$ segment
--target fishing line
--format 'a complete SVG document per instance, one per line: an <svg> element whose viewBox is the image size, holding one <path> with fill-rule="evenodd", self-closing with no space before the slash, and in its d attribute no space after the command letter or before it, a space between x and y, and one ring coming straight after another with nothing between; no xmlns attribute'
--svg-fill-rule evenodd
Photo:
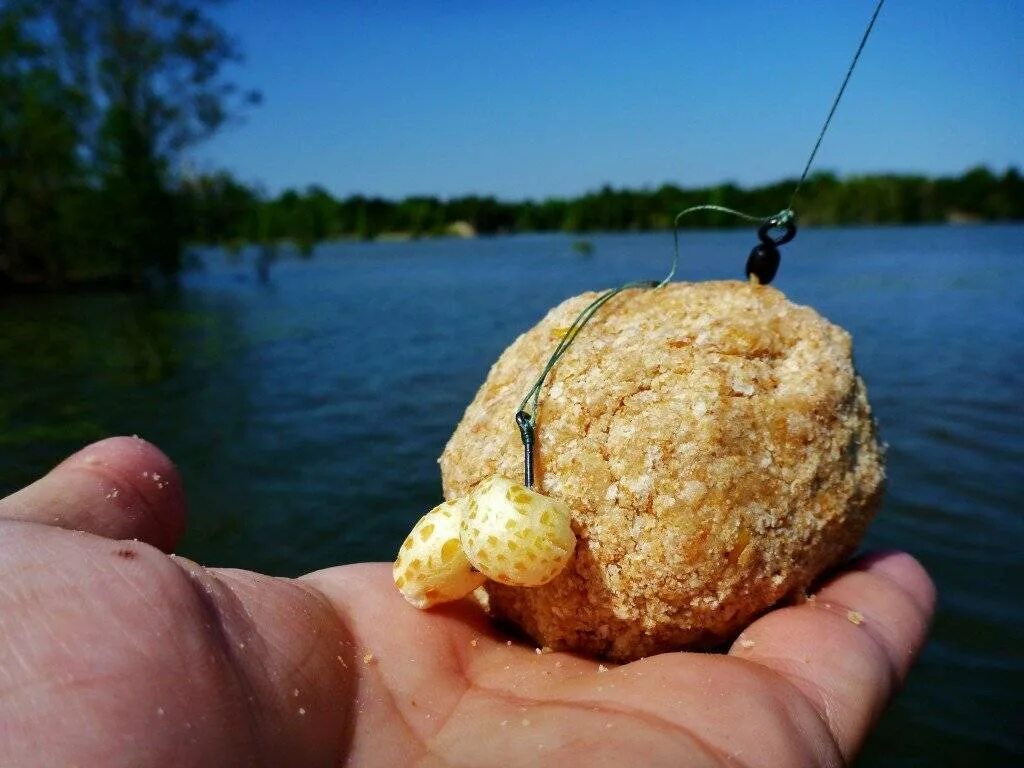
<svg viewBox="0 0 1024 768"><path fill-rule="evenodd" d="M808 174L825 135L828 129L860 57L865 47L885 0L879 0L870 19L840 87L836 95L802 173L790 199L789 208L792 208L794 201Z"/></svg>
<svg viewBox="0 0 1024 768"><path fill-rule="evenodd" d="M752 249L748 258L745 271L749 279L760 284L768 284L775 277L780 261L779 246L789 242L795 237L797 229L793 204L808 175L885 1L878 0L871 16L791 196L787 207L772 216L756 216L717 204L706 204L689 207L676 215L673 222L673 256L668 274L661 280L635 281L602 292L581 310L567 329L536 380L521 402L515 418L524 447L524 479L526 487L532 487L534 480L534 450L536 431L536 421L540 394L548 375L585 326L599 309L620 293L633 288L658 289L669 283L675 275L679 260L679 225L683 218L694 213L705 211L724 213L743 220L759 224L758 232L759 244ZM772 236L779 229L781 234Z"/></svg>

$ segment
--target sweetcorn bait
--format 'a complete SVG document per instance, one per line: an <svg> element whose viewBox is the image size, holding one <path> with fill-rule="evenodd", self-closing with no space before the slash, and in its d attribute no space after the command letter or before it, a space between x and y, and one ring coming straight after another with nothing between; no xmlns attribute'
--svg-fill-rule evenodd
<svg viewBox="0 0 1024 768"><path fill-rule="evenodd" d="M570 525L570 512L565 504L501 477L491 477L484 481L467 497L443 503L422 517L405 540L393 567L395 584L408 602L421 609L465 597L489 578L510 586L531 587L548 583L565 568L575 549L576 539Z"/></svg>
<svg viewBox="0 0 1024 768"><path fill-rule="evenodd" d="M473 569L460 544L460 526L468 499L461 499L442 503L422 517L405 540L393 567L393 577L396 585L407 601L418 608L427 608L440 603L456 600L466 596L485 581L485 577Z"/></svg>
<svg viewBox="0 0 1024 768"><path fill-rule="evenodd" d="M576 539L571 527L569 508L563 503L499 476L493 476L483 481L469 497L461 526L461 544L470 563L489 578L506 585L526 587L540 586L550 581L563 570L574 552Z"/></svg>

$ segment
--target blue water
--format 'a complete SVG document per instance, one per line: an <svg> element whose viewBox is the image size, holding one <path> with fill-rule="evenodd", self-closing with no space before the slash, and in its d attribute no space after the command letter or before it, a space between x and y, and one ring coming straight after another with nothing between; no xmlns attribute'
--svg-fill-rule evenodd
<svg viewBox="0 0 1024 768"><path fill-rule="evenodd" d="M153 296L98 295L10 298L0 301L0 492L13 490L86 441L114 433L137 433L161 445L181 465L192 502L190 531L181 553L207 563L291 574L345 561L390 558L411 522L440 498L436 458L493 360L510 341L566 296L639 278L662 277L672 241L665 233L596 236L593 256L575 254L566 236L322 245L309 262L287 256L273 266L268 284L255 280L254 254L209 253L179 291ZM939 582L940 600L934 635L906 690L887 714L861 762L867 766L1013 764L1024 756L1024 470L1024 226L806 230L785 249L777 286L797 302L809 304L853 333L856 357L889 450L887 503L868 535L870 546L905 548L919 556ZM705 233L684 234L682 279L738 277L753 239L749 232Z"/></svg>

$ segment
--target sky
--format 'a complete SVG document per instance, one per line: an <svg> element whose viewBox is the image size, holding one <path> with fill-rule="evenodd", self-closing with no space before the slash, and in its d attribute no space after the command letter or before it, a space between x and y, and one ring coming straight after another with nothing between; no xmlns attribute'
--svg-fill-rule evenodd
<svg viewBox="0 0 1024 768"><path fill-rule="evenodd" d="M509 199L579 194L607 183L617 187L696 186L732 181L747 186L799 175L876 0L721 0L717 2L461 2L427 3L242 0L217 8L213 14L238 41L246 59L226 73L238 83L261 90L265 101L194 152L190 160L200 170L226 169L272 193L317 183L338 196L360 193L380 196L490 194ZM1024 3L1020 0L888 0L818 156L816 167L848 174L884 171L955 175L975 165L1024 167Z"/></svg>

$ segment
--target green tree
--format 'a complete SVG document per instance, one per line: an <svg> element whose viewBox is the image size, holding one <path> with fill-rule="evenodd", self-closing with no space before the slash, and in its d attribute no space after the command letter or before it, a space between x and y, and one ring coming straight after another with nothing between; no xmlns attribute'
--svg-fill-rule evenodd
<svg viewBox="0 0 1024 768"><path fill-rule="evenodd" d="M82 98L48 58L46 48L40 39L40 27L44 14L33 2L11 2L0 8L0 283L11 280L14 274L31 274L40 280L59 281L65 270L65 254L61 247L68 212L81 192L84 178L76 152L81 139L75 118L82 112Z"/></svg>
<svg viewBox="0 0 1024 768"><path fill-rule="evenodd" d="M194 0L42 0L32 3L15 0L0 16L0 65L5 113L2 138L23 136L45 122L58 135L39 140L58 148L50 162L60 182L43 205L22 180L39 172L33 160L38 151L22 143L4 164L2 200L5 224L0 265L14 278L37 274L51 283L85 273L103 272L136 285L155 272L173 276L181 267L181 242L189 227L176 210L178 171L183 151L213 134L243 105L258 100L255 94L241 92L221 75L225 64L239 58L234 42L202 11L203 4ZM13 236L20 211L28 209L34 221L55 220L57 233L83 223L78 239Z"/></svg>

